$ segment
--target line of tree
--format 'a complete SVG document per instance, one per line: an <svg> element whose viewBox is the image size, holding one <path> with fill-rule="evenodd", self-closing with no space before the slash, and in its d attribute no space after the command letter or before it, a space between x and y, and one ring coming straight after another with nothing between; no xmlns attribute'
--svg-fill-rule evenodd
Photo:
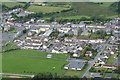
<svg viewBox="0 0 120 80"><path fill-rule="evenodd" d="M48 72L49 73L40 73L35 76L32 80L82 80L84 79L79 78L75 76L71 77L72 76L61 76L56 73L53 74ZM87 80L85 77L84 80L85 80Z"/></svg>
<svg viewBox="0 0 120 80"><path fill-rule="evenodd" d="M82 17L79 19L61 19L58 21L60 24L64 24L68 22L71 22L75 24L79 24L81 20L82 21L88 21L84 23L89 24L91 24L93 20L94 23L101 23L102 21L102 24L106 23L106 22L111 20L112 19L101 16L91 16L90 18Z"/></svg>
<svg viewBox="0 0 120 80"><path fill-rule="evenodd" d="M115 2L108 7L113 11L118 12L116 13L120 14L120 0L119 2Z"/></svg>

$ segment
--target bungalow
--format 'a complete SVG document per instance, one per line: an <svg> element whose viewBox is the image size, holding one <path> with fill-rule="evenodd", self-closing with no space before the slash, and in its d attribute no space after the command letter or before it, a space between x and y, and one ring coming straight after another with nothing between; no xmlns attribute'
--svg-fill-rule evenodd
<svg viewBox="0 0 120 80"><path fill-rule="evenodd" d="M94 66L96 67L100 65L102 66L103 65L107 62L107 58L101 58L103 57L99 58L98 59L95 63Z"/></svg>
<svg viewBox="0 0 120 80"><path fill-rule="evenodd" d="M73 57L79 57L81 52L82 51L78 50L73 54Z"/></svg>
<svg viewBox="0 0 120 80"><path fill-rule="evenodd" d="M10 20L8 20L7 23L13 25L15 24L15 22Z"/></svg>
<svg viewBox="0 0 120 80"><path fill-rule="evenodd" d="M92 56L92 52L90 51L86 51L85 56Z"/></svg>
<svg viewBox="0 0 120 80"><path fill-rule="evenodd" d="M52 52L53 53L61 53L57 50L53 49Z"/></svg>
<svg viewBox="0 0 120 80"><path fill-rule="evenodd" d="M64 69L71 70L79 71L82 70L85 64L82 62L72 61L74 62L71 62L67 65L64 66Z"/></svg>
<svg viewBox="0 0 120 80"><path fill-rule="evenodd" d="M109 68L116 69L116 67L120 67L120 65L116 65L108 64L103 64L102 67L105 68Z"/></svg>

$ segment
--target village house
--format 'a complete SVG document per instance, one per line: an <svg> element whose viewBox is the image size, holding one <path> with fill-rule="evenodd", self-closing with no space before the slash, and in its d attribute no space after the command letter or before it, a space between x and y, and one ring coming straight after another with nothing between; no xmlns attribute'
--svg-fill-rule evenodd
<svg viewBox="0 0 120 80"><path fill-rule="evenodd" d="M86 51L85 56L92 56L92 52L90 51Z"/></svg>
<svg viewBox="0 0 120 80"><path fill-rule="evenodd" d="M73 57L80 57L81 52L82 51L78 50L73 54Z"/></svg>

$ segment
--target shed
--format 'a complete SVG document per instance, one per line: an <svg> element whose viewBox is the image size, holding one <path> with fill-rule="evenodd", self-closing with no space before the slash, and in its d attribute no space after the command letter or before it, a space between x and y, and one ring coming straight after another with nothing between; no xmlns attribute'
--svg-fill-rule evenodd
<svg viewBox="0 0 120 80"><path fill-rule="evenodd" d="M53 57L50 53L49 55L48 53L47 58L52 58Z"/></svg>

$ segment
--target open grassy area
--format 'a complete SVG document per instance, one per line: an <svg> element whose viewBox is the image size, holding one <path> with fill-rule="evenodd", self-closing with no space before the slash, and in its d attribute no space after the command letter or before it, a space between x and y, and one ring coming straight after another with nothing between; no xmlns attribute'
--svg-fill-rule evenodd
<svg viewBox="0 0 120 80"><path fill-rule="evenodd" d="M17 30L19 30L17 28L13 28L13 29L7 32L8 33L13 33Z"/></svg>
<svg viewBox="0 0 120 80"><path fill-rule="evenodd" d="M96 3L100 3L96 5L99 5L103 7L108 7L113 3L115 2L93 2Z"/></svg>
<svg viewBox="0 0 120 80"><path fill-rule="evenodd" d="M40 6L32 5L27 9L28 11L37 12L48 13L55 12L59 12L60 11L70 9L68 8L60 7L56 7L44 6Z"/></svg>
<svg viewBox="0 0 120 80"><path fill-rule="evenodd" d="M89 38L91 36L89 35L81 35L76 37L80 38Z"/></svg>
<svg viewBox="0 0 120 80"><path fill-rule="evenodd" d="M70 16L68 17L61 17L59 18L66 19L81 19L82 17L89 18L91 17L87 16Z"/></svg>
<svg viewBox="0 0 120 80"><path fill-rule="evenodd" d="M106 18L112 18L110 19L118 17L118 15L113 15L115 16L109 16Z"/></svg>
<svg viewBox="0 0 120 80"><path fill-rule="evenodd" d="M57 54L51 53L53 54L53 58L50 59L46 58L47 54L49 54L49 53L37 51L35 50L13 50L15 51L11 51L9 52L3 53L2 57L3 63L2 68L3 66L3 72L6 73L10 73L25 74L34 74L47 72L56 73L59 75L64 76L62 75L71 76L76 76L81 77L85 71L85 70L88 66L87 64L82 71L73 71L65 70L63 69L64 65L68 64L70 62L66 62L66 58L69 57L64 54Z"/></svg>
<svg viewBox="0 0 120 80"><path fill-rule="evenodd" d="M11 8L18 5L24 6L25 4L17 2L3 2L2 4L10 8Z"/></svg>
<svg viewBox="0 0 120 80"><path fill-rule="evenodd" d="M22 56L35 57L40 57L47 58L45 57L49 54L53 55L53 58L56 58L62 60L66 60L68 56L69 55L62 54L58 54L52 53L42 52L35 50L13 50L15 51L11 51L4 54L7 55L11 55L18 56Z"/></svg>
<svg viewBox="0 0 120 80"><path fill-rule="evenodd" d="M117 54L112 54L109 58L106 64L113 64L113 62L114 62L118 59L114 58L115 56L116 58Z"/></svg>
<svg viewBox="0 0 120 80"><path fill-rule="evenodd" d="M30 2L30 0L0 0L2 2Z"/></svg>
<svg viewBox="0 0 120 80"><path fill-rule="evenodd" d="M36 74L42 72L40 73L44 72L48 72L57 73L61 75L64 75L62 74L66 71L63 69L63 65L69 63L64 60L49 59L45 58L37 57L31 55L37 55L42 54L40 55L45 55L47 54L43 52L39 52L34 50L15 50L17 51L6 52L8 53L3 53L3 63L2 68L3 66L3 72L7 73L11 73L26 74ZM62 55L57 55L55 56L62 57L60 56L65 56L64 58L67 56L60 54ZM29 55L27 56L23 56L23 55L27 54Z"/></svg>

